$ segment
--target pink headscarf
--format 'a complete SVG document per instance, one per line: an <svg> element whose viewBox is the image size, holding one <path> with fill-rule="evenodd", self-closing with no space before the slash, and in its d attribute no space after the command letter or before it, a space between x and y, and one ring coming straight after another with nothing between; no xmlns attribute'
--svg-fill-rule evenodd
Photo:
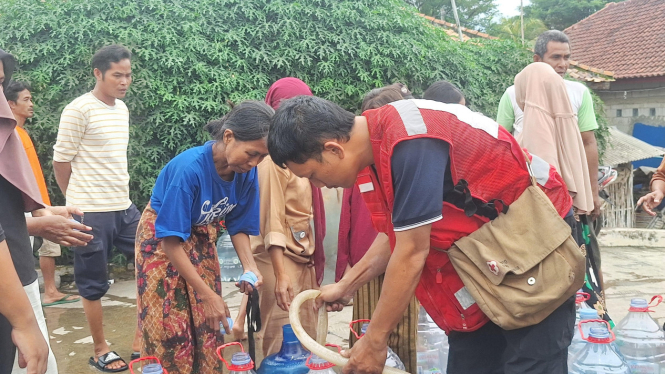
<svg viewBox="0 0 665 374"><path fill-rule="evenodd" d="M298 78L290 77L279 79L279 80L272 84L267 93L265 100L266 103L276 110L279 106L282 100L293 98L293 97L302 95L309 96L313 96L311 90L307 84Z"/></svg>
<svg viewBox="0 0 665 374"><path fill-rule="evenodd" d="M540 62L536 62L529 65L515 77L515 90L517 103L524 112L523 123L523 130L516 138L520 146L527 148L531 153L537 155L555 167L564 180L573 200L573 204L580 214L586 214L594 210L593 197L585 150L578 126L577 119L572 108L563 79L558 75L550 65Z"/></svg>
<svg viewBox="0 0 665 374"><path fill-rule="evenodd" d="M323 280L325 265L325 255L323 243L326 231L325 210L321 189L311 185L312 193L312 206L314 219L315 249L313 255L314 265L316 273L317 282L320 286ZM301 95L313 96L311 90L307 84L298 78L290 77L280 79L272 84L267 93L265 100L266 103L276 110L280 105L282 101Z"/></svg>
<svg viewBox="0 0 665 374"><path fill-rule="evenodd" d="M21 141L15 130L16 122L4 95L0 93L0 175L22 192L24 203L24 211L29 212L44 207L39 189L26 153Z"/></svg>

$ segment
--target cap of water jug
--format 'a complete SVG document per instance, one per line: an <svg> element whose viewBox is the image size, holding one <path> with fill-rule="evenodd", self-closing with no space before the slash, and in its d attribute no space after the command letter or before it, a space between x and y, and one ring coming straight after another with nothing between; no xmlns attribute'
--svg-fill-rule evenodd
<svg viewBox="0 0 665 374"><path fill-rule="evenodd" d="M585 340L591 343L604 344L608 344L612 342L616 339L614 334L611 330L610 326L608 322L600 319L592 319L590 320L586 320L580 321L578 328L580 333L580 337ZM589 329L589 336L585 337L583 329L583 325L588 323L602 323L606 326L600 327L594 326Z"/></svg>
<svg viewBox="0 0 665 374"><path fill-rule="evenodd" d="M163 372L163 368L161 364L153 363L154 364L149 364L144 366L142 370L142 374L162 374Z"/></svg>
<svg viewBox="0 0 665 374"><path fill-rule="evenodd" d="M321 358L314 354L313 354L307 358L306 365L309 368L313 370L323 370L334 367L336 365Z"/></svg>
<svg viewBox="0 0 665 374"><path fill-rule="evenodd" d="M229 371L246 371L254 369L254 364L250 357L248 353L244 352L244 349L241 343L237 342L231 342L218 347L216 351L217 355L226 365ZM234 353L232 356L231 363L229 363L223 358L222 351L225 348L232 345L237 345L241 347L241 352Z"/></svg>
<svg viewBox="0 0 665 374"><path fill-rule="evenodd" d="M595 319L599 318L599 315L596 309L581 309L579 312L580 316L580 320L584 320Z"/></svg>
<svg viewBox="0 0 665 374"><path fill-rule="evenodd" d="M630 307L632 309L645 309L648 307L648 303L646 299L636 298L632 299L631 298Z"/></svg>
<svg viewBox="0 0 665 374"><path fill-rule="evenodd" d="M251 363L251 358L249 354L245 352L237 352L232 355L231 364L237 366L242 366L247 365Z"/></svg>
<svg viewBox="0 0 665 374"><path fill-rule="evenodd" d="M652 297L649 303L646 299L636 298L631 300L629 312L651 312L654 311L648 308L655 307L659 305L659 304L663 302L663 298L661 295L657 295ZM651 305L655 300L656 302L655 304Z"/></svg>
<svg viewBox="0 0 665 374"><path fill-rule="evenodd" d="M589 340L590 342L599 343L607 343L611 342L610 338L610 334L606 327L591 327L589 333Z"/></svg>
<svg viewBox="0 0 665 374"><path fill-rule="evenodd" d="M576 294L576 296L575 300L577 304L579 304L590 299L590 294L583 292L581 288Z"/></svg>

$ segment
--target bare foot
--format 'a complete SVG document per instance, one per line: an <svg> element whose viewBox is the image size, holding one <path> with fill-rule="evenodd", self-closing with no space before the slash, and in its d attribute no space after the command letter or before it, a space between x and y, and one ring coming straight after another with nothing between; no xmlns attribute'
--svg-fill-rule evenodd
<svg viewBox="0 0 665 374"><path fill-rule="evenodd" d="M107 344L102 344L104 345L99 347L101 348L95 348L95 362L97 362L99 357L111 351ZM116 361L107 365L106 368L111 370L120 369L124 367L127 367L127 364L126 364L121 361Z"/></svg>
<svg viewBox="0 0 665 374"><path fill-rule="evenodd" d="M80 300L80 296L76 295L70 295L62 293L56 290L54 293L45 293L42 302L44 304L48 304L56 302L61 300L64 298L65 301L76 301Z"/></svg>

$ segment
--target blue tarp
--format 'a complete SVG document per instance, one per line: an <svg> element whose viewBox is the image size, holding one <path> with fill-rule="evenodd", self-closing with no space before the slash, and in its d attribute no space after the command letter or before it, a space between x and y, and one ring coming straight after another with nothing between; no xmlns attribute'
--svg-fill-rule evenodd
<svg viewBox="0 0 665 374"><path fill-rule="evenodd" d="M654 146L665 147L665 127L652 126L641 123L635 123L632 136ZM651 167L657 167L661 164L662 158L658 157L645 159L632 162L634 167L646 166Z"/></svg>

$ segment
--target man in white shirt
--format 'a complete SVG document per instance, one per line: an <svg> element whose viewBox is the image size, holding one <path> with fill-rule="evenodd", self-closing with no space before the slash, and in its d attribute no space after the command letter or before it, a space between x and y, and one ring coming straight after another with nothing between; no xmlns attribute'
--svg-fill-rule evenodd
<svg viewBox="0 0 665 374"><path fill-rule="evenodd" d="M109 45L97 51L91 61L97 83L92 91L79 97L66 106L62 113L54 153L53 165L57 183L66 197L67 205L77 205L84 213L80 220L92 228L93 240L84 247L73 247L75 278L94 343L94 357L90 357L89 364L104 372L127 370L127 364L116 352L111 351L104 337L101 299L109 288L107 269L108 257L114 246L133 261L135 235L141 214L129 198L129 176L127 168L127 152L129 133L129 113L127 107L120 99L124 98L132 81L131 54L126 48L118 45Z"/></svg>
<svg viewBox="0 0 665 374"><path fill-rule="evenodd" d="M577 114L578 123L586 154L594 199L594 210L591 215L592 220L599 216L602 200L598 194L597 176L598 172L598 153L596 140L594 132L598 127L595 116L591 94L584 84L572 81L564 80L573 111ZM569 39L563 32L556 30L550 30L543 33L538 37L534 50L533 62L547 62L563 79L569 67L571 53ZM515 99L515 89L514 85L508 88L500 100L497 117L497 122L516 136L521 132L523 113Z"/></svg>

